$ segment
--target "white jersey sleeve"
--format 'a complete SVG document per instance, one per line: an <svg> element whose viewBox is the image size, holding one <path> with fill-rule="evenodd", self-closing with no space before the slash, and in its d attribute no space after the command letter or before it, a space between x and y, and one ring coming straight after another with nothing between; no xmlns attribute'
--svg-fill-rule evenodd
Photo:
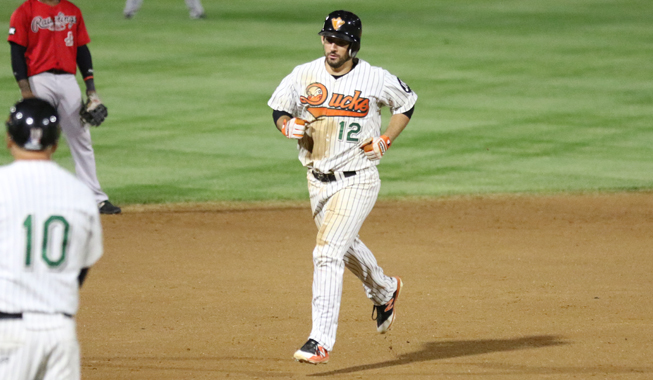
<svg viewBox="0 0 653 380"><path fill-rule="evenodd" d="M89 219L89 229L86 249L84 250L85 254L85 258L82 264L82 268L89 268L97 262L103 254L103 234L99 212L91 215Z"/></svg>
<svg viewBox="0 0 653 380"><path fill-rule="evenodd" d="M295 89L294 80L294 72L284 78L272 95L268 102L268 106L274 110L287 112L291 114L296 115L299 111L297 101L300 95Z"/></svg>
<svg viewBox="0 0 653 380"><path fill-rule="evenodd" d="M405 113L415 106L417 99L417 95L411 90L409 86L396 76L391 74L387 70L383 70L384 85L382 94L380 99L379 99L382 104L390 108L392 114L396 114Z"/></svg>

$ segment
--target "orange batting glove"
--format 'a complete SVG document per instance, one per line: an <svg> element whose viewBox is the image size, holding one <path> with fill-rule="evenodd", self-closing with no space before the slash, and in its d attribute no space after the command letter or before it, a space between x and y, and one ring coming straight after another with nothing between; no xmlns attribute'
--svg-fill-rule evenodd
<svg viewBox="0 0 653 380"><path fill-rule="evenodd" d="M306 121L302 119L296 118L284 120L283 125L281 131L287 138L294 139L300 139L304 137L306 126Z"/></svg>
<svg viewBox="0 0 653 380"><path fill-rule="evenodd" d="M363 150L365 155L369 160L373 161L380 160L389 148L391 144L389 137L385 135L381 135L380 137L371 138L363 142L361 146Z"/></svg>

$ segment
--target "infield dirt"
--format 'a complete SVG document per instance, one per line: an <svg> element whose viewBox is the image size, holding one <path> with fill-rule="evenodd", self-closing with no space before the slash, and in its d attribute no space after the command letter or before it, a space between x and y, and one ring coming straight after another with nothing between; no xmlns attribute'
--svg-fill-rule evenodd
<svg viewBox="0 0 653 380"><path fill-rule="evenodd" d="M405 379L653 379L653 193L469 197L379 202L359 233L388 274L402 276L405 286L397 306L398 318L390 333L379 336L370 317L372 307L356 278L346 271L337 342L328 365L314 366L293 362L292 353L304 343L310 331L311 314L312 251L316 232L307 202L288 204L216 204L125 207L122 216L103 216L105 255L90 273L81 295L81 307L77 317L84 379L150 379L303 378L307 377Z"/></svg>

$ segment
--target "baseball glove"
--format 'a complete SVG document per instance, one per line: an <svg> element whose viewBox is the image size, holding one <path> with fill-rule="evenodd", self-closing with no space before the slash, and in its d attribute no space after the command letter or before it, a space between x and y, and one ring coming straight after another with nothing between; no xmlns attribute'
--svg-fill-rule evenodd
<svg viewBox="0 0 653 380"><path fill-rule="evenodd" d="M83 123L87 123L93 126L98 126L102 124L102 123L108 115L108 111L106 107L102 103L97 93L93 92L88 95L88 98L85 104L83 102L80 112L80 116Z"/></svg>

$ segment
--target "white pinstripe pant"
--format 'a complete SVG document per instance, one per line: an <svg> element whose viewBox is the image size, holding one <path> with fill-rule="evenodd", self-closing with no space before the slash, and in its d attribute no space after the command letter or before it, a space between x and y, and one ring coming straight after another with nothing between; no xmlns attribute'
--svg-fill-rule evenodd
<svg viewBox="0 0 653 380"><path fill-rule="evenodd" d="M375 204L380 188L380 180L376 166L358 172L355 176L341 179L333 182L324 183L315 179L310 171L307 175L311 206L318 231L315 248L313 252L314 269L312 311L312 330L309 338L314 339L330 351L335 343L341 299L344 270L345 266L361 280L368 298L377 305L387 304L396 288L396 280L385 275L372 253L358 237L359 230Z"/></svg>
<svg viewBox="0 0 653 380"><path fill-rule="evenodd" d="M77 339L75 321L62 315L43 315L35 315L36 320L32 322L21 319L10 319L0 320L0 379L6 380L19 379L57 379L80 380L80 349Z"/></svg>

